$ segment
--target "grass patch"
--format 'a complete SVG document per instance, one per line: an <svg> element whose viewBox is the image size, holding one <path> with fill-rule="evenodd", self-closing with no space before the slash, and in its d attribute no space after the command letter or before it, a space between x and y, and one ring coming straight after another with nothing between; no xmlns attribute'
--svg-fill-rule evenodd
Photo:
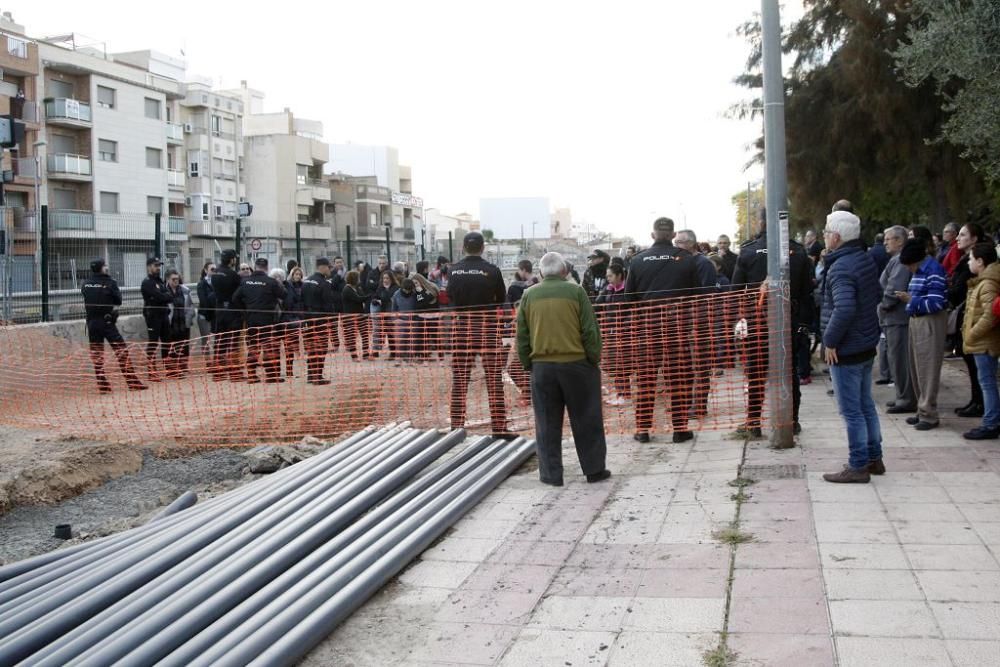
<svg viewBox="0 0 1000 667"><path fill-rule="evenodd" d="M754 485L757 482L753 479L741 477L737 477L737 478L727 483L730 487L739 488L743 488Z"/></svg>
<svg viewBox="0 0 1000 667"><path fill-rule="evenodd" d="M737 657L737 654L729 650L724 644L719 644L721 645L710 651L705 651L702 655L702 662L707 667L728 667L734 664Z"/></svg>
<svg viewBox="0 0 1000 667"><path fill-rule="evenodd" d="M748 543L754 541L754 536L750 533L742 532L737 524L732 525L714 532L712 537L721 543L733 545Z"/></svg>

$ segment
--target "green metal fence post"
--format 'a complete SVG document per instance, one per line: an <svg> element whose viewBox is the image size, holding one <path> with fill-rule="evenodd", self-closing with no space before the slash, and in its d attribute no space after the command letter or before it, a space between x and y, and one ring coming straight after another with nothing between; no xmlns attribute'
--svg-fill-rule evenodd
<svg viewBox="0 0 1000 667"><path fill-rule="evenodd" d="M43 323L49 321L49 280L48 269L49 249L48 226L48 205L41 205L40 235L41 257L40 261L41 281L42 317Z"/></svg>

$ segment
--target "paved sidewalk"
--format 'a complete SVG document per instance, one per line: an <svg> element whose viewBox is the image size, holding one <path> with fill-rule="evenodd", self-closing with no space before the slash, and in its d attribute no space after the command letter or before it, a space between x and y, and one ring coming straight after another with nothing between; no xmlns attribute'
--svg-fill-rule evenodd
<svg viewBox="0 0 1000 667"><path fill-rule="evenodd" d="M308 657L306 665L699 665L730 653L736 665L1000 665L1000 441L972 444L959 437L974 421L944 418L941 429L921 434L891 416L883 416L887 475L868 485L830 485L819 475L839 469L847 457L842 424L823 381L804 388L802 447L778 452L759 442L745 443L722 433L705 433L678 447L662 436L645 446L620 438L609 443L612 480L590 486L581 477L571 448L566 449L567 485L560 490L540 485L533 469L509 479L422 557L355 614ZM964 377L947 368L942 415L968 398ZM742 489L733 485L741 467L756 483ZM730 545L735 534L754 541ZM879 390L879 400L889 400L891 389Z"/></svg>

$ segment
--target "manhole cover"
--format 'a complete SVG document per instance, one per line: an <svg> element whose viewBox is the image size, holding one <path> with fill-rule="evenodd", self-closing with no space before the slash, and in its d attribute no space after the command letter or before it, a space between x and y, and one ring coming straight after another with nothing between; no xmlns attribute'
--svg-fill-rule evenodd
<svg viewBox="0 0 1000 667"><path fill-rule="evenodd" d="M804 477L804 470L802 465L780 464L773 465L747 465L742 468L741 477L755 480L794 479L800 479Z"/></svg>

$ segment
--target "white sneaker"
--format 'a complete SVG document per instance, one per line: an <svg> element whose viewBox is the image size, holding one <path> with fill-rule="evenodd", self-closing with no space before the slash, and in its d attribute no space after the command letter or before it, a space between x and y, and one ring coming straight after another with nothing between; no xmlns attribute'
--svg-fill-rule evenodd
<svg viewBox="0 0 1000 667"><path fill-rule="evenodd" d="M610 406L621 406L626 404L627 400L620 396L614 396L614 397L606 399L605 403Z"/></svg>

